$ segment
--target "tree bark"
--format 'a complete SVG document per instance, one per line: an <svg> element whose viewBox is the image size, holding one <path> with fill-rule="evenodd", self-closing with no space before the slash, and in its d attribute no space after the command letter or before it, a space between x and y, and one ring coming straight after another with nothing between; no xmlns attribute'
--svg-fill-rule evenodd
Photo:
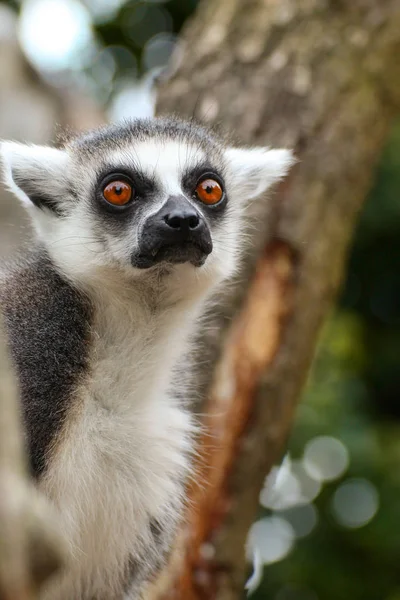
<svg viewBox="0 0 400 600"><path fill-rule="evenodd" d="M235 599L242 595L246 569L244 550L247 531L257 515L259 494L268 471L282 454L297 404L313 358L321 325L331 308L341 282L347 252L360 208L370 187L387 133L400 104L400 0L245 0L204 0L185 31L171 67L171 78L159 87L159 113L172 112L232 131L241 142L295 148L299 162L273 196L257 248L258 259L250 257L238 279L250 281L244 299L239 285L228 303L221 308L219 350L210 349L211 357L219 356L203 410L205 433L200 443L201 464L198 477L201 485L193 485L187 525L182 533L183 559L174 563L174 581L165 597L188 600ZM227 328L230 315L236 314L233 324Z"/></svg>

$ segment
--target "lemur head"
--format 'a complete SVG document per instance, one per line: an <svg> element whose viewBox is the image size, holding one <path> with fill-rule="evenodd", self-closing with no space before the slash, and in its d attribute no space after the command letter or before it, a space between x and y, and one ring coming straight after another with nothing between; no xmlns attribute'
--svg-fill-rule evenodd
<svg viewBox="0 0 400 600"><path fill-rule="evenodd" d="M197 125L176 120L155 119L133 121L100 129L77 138L61 149L4 142L1 146L6 182L14 193L24 202L31 214L39 238L58 267L70 278L82 282L110 269L124 277L145 277L155 273L167 275L180 269L194 273L197 279L205 272L216 281L230 275L235 266L249 201L262 193L285 174L293 161L290 151L264 148L240 149L229 147L210 132Z"/></svg>

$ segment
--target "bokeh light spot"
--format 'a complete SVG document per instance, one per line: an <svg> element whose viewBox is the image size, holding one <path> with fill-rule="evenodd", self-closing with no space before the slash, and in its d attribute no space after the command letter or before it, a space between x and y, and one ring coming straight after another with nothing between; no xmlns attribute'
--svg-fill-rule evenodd
<svg viewBox="0 0 400 600"><path fill-rule="evenodd" d="M294 546L295 538L295 532L289 522L282 518L277 516L271 516L260 520L254 523L249 531L247 547L247 553L249 560L252 560L255 550L263 564L270 564L281 560L286 557Z"/></svg>
<svg viewBox="0 0 400 600"><path fill-rule="evenodd" d="M114 78L116 72L117 66L115 58L112 52L107 48L98 53L95 58L91 67L91 73L98 86L109 86Z"/></svg>
<svg viewBox="0 0 400 600"><path fill-rule="evenodd" d="M282 516L292 525L296 538L299 539L306 537L314 530L318 522L318 515L316 507L312 504L306 504L293 507L285 511Z"/></svg>
<svg viewBox="0 0 400 600"><path fill-rule="evenodd" d="M306 470L304 466L303 461L293 461L292 465L291 470L293 474L297 479L299 483L301 491L301 496L303 500L303 503L307 502L308 503L313 501L319 494L321 490L321 482L317 479L313 478Z"/></svg>
<svg viewBox="0 0 400 600"><path fill-rule="evenodd" d="M332 481L338 478L347 470L349 463L349 454L347 448L339 439L329 436L320 436L311 440L307 443L304 451L303 462L306 472L314 479L320 481Z"/></svg>
<svg viewBox="0 0 400 600"><path fill-rule="evenodd" d="M176 44L176 37L167 33L160 33L150 39L145 45L143 51L143 65L146 70L150 70L154 68L165 67L168 63Z"/></svg>
<svg viewBox="0 0 400 600"><path fill-rule="evenodd" d="M24 50L29 59L39 70L54 71L70 68L79 68L83 66L85 55L84 50L88 48L92 40L91 22L89 13L81 3L77 0L27 0L22 6L19 22L19 39Z"/></svg>
<svg viewBox="0 0 400 600"><path fill-rule="evenodd" d="M369 523L378 511L379 505L379 498L377 490L373 484L367 480L361 479L352 479L345 482L340 485L335 492L332 502L332 507L333 513L337 521L342 525L349 528L356 528L361 527Z"/></svg>

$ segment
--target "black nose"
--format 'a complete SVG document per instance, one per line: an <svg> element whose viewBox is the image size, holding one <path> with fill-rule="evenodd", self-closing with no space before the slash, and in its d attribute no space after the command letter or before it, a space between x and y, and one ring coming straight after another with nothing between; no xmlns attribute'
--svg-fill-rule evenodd
<svg viewBox="0 0 400 600"><path fill-rule="evenodd" d="M186 242L201 243L204 237L209 235L208 228L204 219L194 206L183 196L178 196L170 198L155 217L154 225L158 232L160 243L167 244L178 244Z"/></svg>
<svg viewBox="0 0 400 600"><path fill-rule="evenodd" d="M202 265L207 257L212 251L213 246L209 227L204 217L190 201L182 195L169 198L159 211L148 218L144 224L139 245L139 254L132 257L132 263L140 268L146 268L160 262L180 263L185 262L190 262L196 266Z"/></svg>
<svg viewBox="0 0 400 600"><path fill-rule="evenodd" d="M191 208L183 209L182 208L173 210L164 216L164 222L171 228L178 231L182 231L187 232L195 230L200 224L200 218L198 214L195 210Z"/></svg>

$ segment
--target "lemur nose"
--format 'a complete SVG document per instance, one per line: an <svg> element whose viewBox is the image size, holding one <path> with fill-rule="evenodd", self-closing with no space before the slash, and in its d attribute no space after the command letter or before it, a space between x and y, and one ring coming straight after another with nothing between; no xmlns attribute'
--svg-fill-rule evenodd
<svg viewBox="0 0 400 600"><path fill-rule="evenodd" d="M160 209L146 220L143 225L140 247L140 255L135 260L134 264L140 268L145 268L161 262L178 263L190 262L195 266L201 266L213 249L211 233L206 217L187 198L183 196L171 196Z"/></svg>
<svg viewBox="0 0 400 600"><path fill-rule="evenodd" d="M188 209L185 210L182 209L178 210L174 210L164 216L164 220L167 225L174 230L183 231L195 230L200 224L200 219L198 214L194 210Z"/></svg>

